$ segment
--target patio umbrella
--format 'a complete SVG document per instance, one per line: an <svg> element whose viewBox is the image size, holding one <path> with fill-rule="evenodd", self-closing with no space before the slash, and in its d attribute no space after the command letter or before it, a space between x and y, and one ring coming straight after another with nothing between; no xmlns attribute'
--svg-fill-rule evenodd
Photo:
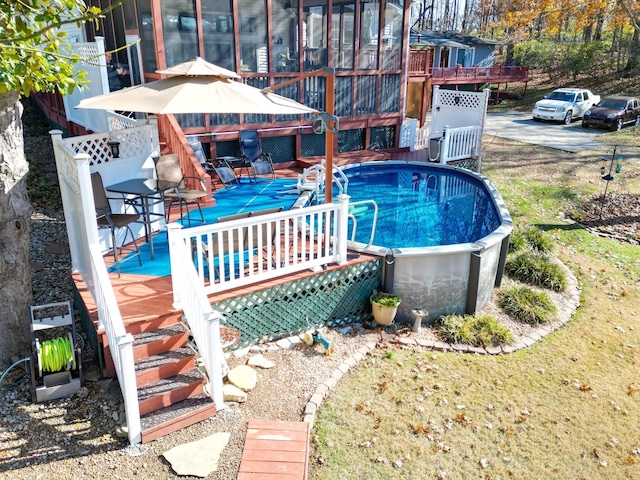
<svg viewBox="0 0 640 480"><path fill-rule="evenodd" d="M82 100L76 107L80 109L98 109L140 112L156 114L213 113L264 114L296 114L317 113L317 109L313 109L291 99L272 93L268 93L254 87L232 79L239 76L231 71L197 58L193 61L178 65L158 72L172 76L159 80Z"/></svg>

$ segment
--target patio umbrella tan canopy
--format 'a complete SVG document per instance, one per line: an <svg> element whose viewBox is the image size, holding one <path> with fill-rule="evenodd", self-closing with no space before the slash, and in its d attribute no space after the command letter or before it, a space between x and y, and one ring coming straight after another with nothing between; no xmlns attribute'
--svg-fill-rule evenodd
<svg viewBox="0 0 640 480"><path fill-rule="evenodd" d="M261 114L298 114L317 113L318 111L293 100L274 93L268 93L254 87L232 79L240 77L231 71L198 58L156 73L173 75L163 79L82 100L76 107L80 109L100 109L150 113L155 114L216 113Z"/></svg>

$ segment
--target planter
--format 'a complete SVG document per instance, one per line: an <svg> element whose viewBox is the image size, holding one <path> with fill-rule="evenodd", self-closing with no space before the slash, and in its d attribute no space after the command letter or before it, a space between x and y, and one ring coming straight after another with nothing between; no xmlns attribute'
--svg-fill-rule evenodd
<svg viewBox="0 0 640 480"><path fill-rule="evenodd" d="M380 293L376 293L370 297L370 298L374 320L381 325L389 325L393 323L400 303L399 297L392 295Z"/></svg>

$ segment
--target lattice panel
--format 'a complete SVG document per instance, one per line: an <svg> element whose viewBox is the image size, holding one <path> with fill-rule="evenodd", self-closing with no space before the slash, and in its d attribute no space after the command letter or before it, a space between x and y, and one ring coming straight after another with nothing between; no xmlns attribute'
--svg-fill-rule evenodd
<svg viewBox="0 0 640 480"><path fill-rule="evenodd" d="M325 134L318 134L312 133L310 134L302 134L301 139L301 157L307 157L320 156L325 155L325 149L326 145Z"/></svg>
<svg viewBox="0 0 640 480"><path fill-rule="evenodd" d="M482 98L475 93L466 93L462 91L446 90L439 90L440 100L440 105L445 106L452 106L476 109L483 107L481 102Z"/></svg>
<svg viewBox="0 0 640 480"><path fill-rule="evenodd" d="M350 130L338 131L338 150L340 153L354 151L359 151L364 149L364 141L365 129L354 129Z"/></svg>
<svg viewBox="0 0 640 480"><path fill-rule="evenodd" d="M225 156L240 157L241 155L239 141L235 140L236 141L220 141L216 142L216 156L219 157Z"/></svg>
<svg viewBox="0 0 640 480"><path fill-rule="evenodd" d="M98 134L75 137L70 137L63 140L64 144L76 154L81 153L86 153L90 157L89 162L91 166L136 156L147 155L152 151L150 126L143 127ZM116 141L120 142L120 158L116 159L112 158L110 149L108 145L108 141Z"/></svg>
<svg viewBox="0 0 640 480"><path fill-rule="evenodd" d="M378 259L339 269L239 297L212 304L213 308L224 314L226 318L225 324L239 330L241 334L240 342L237 347L242 347L289 336L306 331L310 328L325 325L333 327L357 321L363 321L371 317L371 311L368 299L372 291L378 288L381 282L382 262Z"/></svg>
<svg viewBox="0 0 640 480"><path fill-rule="evenodd" d="M370 148L375 150L382 149L394 148L395 144L395 126L391 125L392 126L372 127L370 130Z"/></svg>
<svg viewBox="0 0 640 480"><path fill-rule="evenodd" d="M294 158L295 136L282 136L280 137L264 137L261 139L262 149L265 152L270 152L273 163L287 162L292 161Z"/></svg>
<svg viewBox="0 0 640 480"><path fill-rule="evenodd" d="M466 159L462 160L449 162L446 164L448 165L454 166L470 170L476 172L480 173L480 164L478 159Z"/></svg>

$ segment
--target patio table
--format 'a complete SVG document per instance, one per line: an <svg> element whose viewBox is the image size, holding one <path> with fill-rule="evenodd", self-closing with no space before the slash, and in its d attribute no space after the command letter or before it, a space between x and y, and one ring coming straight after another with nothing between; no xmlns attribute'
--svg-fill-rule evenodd
<svg viewBox="0 0 640 480"><path fill-rule="evenodd" d="M141 207L144 228L146 241L149 245L151 259L154 260L154 252L151 232L152 216L162 216L164 219L164 214L152 212L150 208L161 202L164 203L164 192L171 189L175 189L178 185L177 183L161 181L155 179L136 178L105 187L107 191L122 194L126 204L137 206ZM127 198L130 194L131 198Z"/></svg>

